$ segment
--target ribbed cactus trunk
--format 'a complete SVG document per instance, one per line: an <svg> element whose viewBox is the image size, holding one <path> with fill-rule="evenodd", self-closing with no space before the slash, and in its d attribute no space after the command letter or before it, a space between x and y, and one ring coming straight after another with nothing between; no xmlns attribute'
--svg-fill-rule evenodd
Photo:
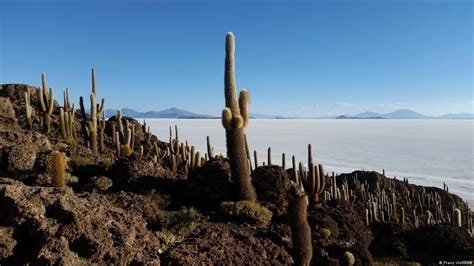
<svg viewBox="0 0 474 266"><path fill-rule="evenodd" d="M228 33L226 37L225 79L225 95L226 107L223 112L223 124L226 131L227 150L230 162L232 178L236 186L239 200L256 200L256 195L253 187L251 181L250 173L246 156L246 149L244 133L244 128L248 121L248 114L247 110L248 100L248 93L245 91L241 92L240 99L240 108L237 100L234 64L234 53L235 43L233 33Z"/></svg>
<svg viewBox="0 0 474 266"><path fill-rule="evenodd" d="M90 99L91 97L91 121L89 122L90 140L90 148L92 152L97 153L98 150L97 145L97 103L95 94L91 94Z"/></svg>
<svg viewBox="0 0 474 266"><path fill-rule="evenodd" d="M313 255L312 252L312 246L311 229L307 219L307 213L308 201L303 189L299 187L294 183L293 183L289 190L289 194L288 219L292 234L293 254L296 266L309 266Z"/></svg>

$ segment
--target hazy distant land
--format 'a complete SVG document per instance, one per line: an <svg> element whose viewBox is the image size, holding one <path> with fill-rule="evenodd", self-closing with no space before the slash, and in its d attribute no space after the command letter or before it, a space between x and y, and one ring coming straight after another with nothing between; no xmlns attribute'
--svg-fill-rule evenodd
<svg viewBox="0 0 474 266"><path fill-rule="evenodd" d="M407 109L400 109L395 111L387 113L377 113L368 111L353 115L347 114L332 116L315 117L307 116L285 116L250 113L249 118L254 119L474 119L474 113L453 113L436 116L429 116ZM196 113L186 110L174 107L173 107L159 111L150 111L142 112L128 108L121 109L122 115L135 118L164 118L187 119L217 119L221 116L216 116ZM118 109L107 109L105 112L107 118L117 114Z"/></svg>

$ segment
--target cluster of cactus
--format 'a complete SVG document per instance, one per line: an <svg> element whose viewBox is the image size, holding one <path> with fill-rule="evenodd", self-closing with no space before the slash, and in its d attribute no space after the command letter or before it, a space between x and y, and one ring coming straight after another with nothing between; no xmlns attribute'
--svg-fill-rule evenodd
<svg viewBox="0 0 474 266"><path fill-rule="evenodd" d="M309 204L313 205L317 204L320 200L319 199L319 195L324 191L326 184L326 177L324 171L323 164L316 164L313 162L312 149L311 143L308 146L308 171L304 170L301 163L299 164L300 168L299 175L295 176L296 180L302 179L300 180L309 198ZM298 173L295 171L296 175Z"/></svg>
<svg viewBox="0 0 474 266"><path fill-rule="evenodd" d="M183 142L185 143L179 141L178 127L175 124L175 138L173 138L171 126L170 129L170 145L167 149L167 152L172 171L176 172L180 171L186 176L190 173L203 165L205 161L209 159L209 155L206 154L205 157L202 157L200 152L196 150L194 146L189 146L187 141Z"/></svg>
<svg viewBox="0 0 474 266"><path fill-rule="evenodd" d="M90 116L87 115L84 106L84 102L83 97L80 97L80 103L81 113L83 118L82 131L83 129L84 139L85 143L87 143L92 152L97 153L98 151L98 143L97 139L98 133L98 122L101 116L105 109L105 99L102 97L101 104L97 104L97 100L95 76L95 71L96 70L92 69L92 92L90 95L91 109Z"/></svg>
<svg viewBox="0 0 474 266"><path fill-rule="evenodd" d="M236 186L237 196L239 200L256 200L256 194L251 181L245 142L244 129L248 123L248 113L249 93L245 89L240 92L239 98L237 101L234 65L234 58L235 42L233 33L227 33L226 40L225 76L225 107L222 113L222 124L226 131L226 135L227 151L230 162L232 178Z"/></svg>
<svg viewBox="0 0 474 266"><path fill-rule="evenodd" d="M150 126L147 126L145 119L143 122L142 129L145 135L145 137L148 143L149 142L150 142L153 135L151 132Z"/></svg>
<svg viewBox="0 0 474 266"><path fill-rule="evenodd" d="M308 196L309 200L309 205L312 206L320 202L320 194L324 192L329 193L330 192L325 191L326 185L327 174L325 174L324 167L322 164L317 164L313 162L312 149L311 143L308 146L308 168L305 167L301 161L296 167L296 157L292 155L293 175L289 178L304 189ZM264 166L268 165L269 166L273 165L271 154L272 154L270 146L267 150L267 165L264 161L262 164ZM282 157L281 167L286 170L286 154L282 153L281 159ZM254 162L255 168L259 166L257 151L254 151ZM250 155L248 155L248 159L250 170L252 170ZM332 198L324 196L326 200L330 200ZM248 145L246 140L246 150L248 150ZM338 197L332 197L335 199Z"/></svg>
<svg viewBox="0 0 474 266"><path fill-rule="evenodd" d="M125 119L125 128L122 121L123 116L120 109L117 114L118 131L115 130L115 125L113 128L113 141L116 146L116 156L119 157L126 156L130 156L133 152L135 144L135 126Z"/></svg>
<svg viewBox="0 0 474 266"><path fill-rule="evenodd" d="M471 212L466 203L460 208L453 208L452 212L443 211L441 197L439 193L435 190L428 192L426 188L422 187L418 193L414 188L404 187L402 191L398 196L394 193L396 186L396 177L387 180L388 185L382 188L378 182L372 193L367 181L361 182L357 179L357 174L353 177L354 191L350 192L365 204L365 223L368 227L372 222L392 222L399 223L403 228L407 228L407 221L414 228L419 227L422 223L428 225L447 223L452 223L465 228L470 232L469 224ZM407 179L403 179L402 183L407 184ZM409 212L408 218L404 215L407 211Z"/></svg>
<svg viewBox="0 0 474 266"><path fill-rule="evenodd" d="M69 99L69 93L67 88L64 92L64 104L62 108L60 108L60 128L61 134L64 140L66 140L70 141L75 139L76 137L75 124L75 107L73 103L71 107L71 105Z"/></svg>
<svg viewBox="0 0 474 266"><path fill-rule="evenodd" d="M54 95L54 88L50 87L48 92L46 81L46 76L43 72L41 76L42 83L42 87L36 92L40 103L39 110L41 114L41 126L46 133L50 133L51 129L52 116L55 104ZM75 125L75 109L74 104L71 105L69 99L68 88L64 92L64 106L60 110L59 124L61 135L64 140L72 140L76 138ZM31 91L28 87L24 92L25 106L25 116L28 128L33 129L33 108L31 102Z"/></svg>

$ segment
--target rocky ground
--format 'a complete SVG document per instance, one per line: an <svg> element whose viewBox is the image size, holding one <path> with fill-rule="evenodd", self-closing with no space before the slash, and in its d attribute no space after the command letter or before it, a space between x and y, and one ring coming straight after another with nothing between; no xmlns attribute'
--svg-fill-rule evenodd
<svg viewBox="0 0 474 266"><path fill-rule="evenodd" d="M225 158L214 157L188 173L172 168L172 162L157 159L152 154L155 143L164 150L169 147L169 143L148 136L137 121L123 117L138 129L134 135L135 147L133 155L116 158L111 126L116 124L118 118L112 117L105 123L105 151L97 155L85 146L81 129L82 117L77 116L75 141L63 141L59 132L59 105L56 101L52 117L52 130L46 135L39 125L39 102L35 88L26 85L10 84L0 86L0 265L39 264L83 265L94 263L102 264L199 265L292 265L294 252L291 240L291 232L286 215L288 203L286 194L290 185L292 169L285 170L275 165L259 167L253 170L252 181L257 193L259 206L253 213L245 215L225 208L221 203L235 200L229 163ZM367 226L365 216L366 204L355 196L352 200L323 200L308 209L308 221L311 228L314 265L390 265L416 262L424 264L436 263L441 260L450 261L474 260L474 240L466 228L471 214L469 209L461 227L447 221L428 224L424 211L420 212L416 226L412 223L407 210L406 225L391 219L373 221ZM405 207L405 193L436 193L440 195L443 212L451 213L453 208L464 208L465 204L460 198L442 189L417 186L373 172L359 171L336 176L337 185L345 185L355 191L359 182L366 182L373 193L386 188L395 193ZM49 154L53 151L62 151L67 157L67 187L52 187ZM32 90L33 129L28 129L25 115L24 90Z"/></svg>

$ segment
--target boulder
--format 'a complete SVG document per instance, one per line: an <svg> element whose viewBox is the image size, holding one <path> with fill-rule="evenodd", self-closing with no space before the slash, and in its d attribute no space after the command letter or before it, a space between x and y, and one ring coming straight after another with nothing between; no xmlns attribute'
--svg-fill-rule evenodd
<svg viewBox="0 0 474 266"><path fill-rule="evenodd" d="M36 151L33 145L30 140L30 142L26 142L20 145L16 145L8 147L3 149L2 159L3 163L2 163L4 170L5 170L11 173L15 173L19 172L28 171L32 169L34 165L36 157Z"/></svg>
<svg viewBox="0 0 474 266"><path fill-rule="evenodd" d="M164 264L167 265L288 265L293 264L292 258L283 247L274 243L270 237L255 229L249 227L243 228L233 224L204 223L182 242L176 244L165 253Z"/></svg>
<svg viewBox="0 0 474 266"><path fill-rule="evenodd" d="M346 252L353 253L355 260L355 265L372 265L372 257L368 249L370 243L373 239L372 233L363 223L360 217L349 204L343 201L335 200L321 204L308 212L308 222L311 226L313 245L313 258L312 263L316 265L336 265L342 263Z"/></svg>
<svg viewBox="0 0 474 266"><path fill-rule="evenodd" d="M60 264L76 265L93 264L118 264L122 265L135 264L142 264L159 265L159 242L154 235L147 230L143 217L136 213L130 213L122 209L112 206L104 196L93 193L89 194L75 195L70 188L32 187L21 185L6 185L0 193L0 223L9 226L15 227L21 237L17 239L19 245L25 247L3 261L18 264L45 264L49 265Z"/></svg>
<svg viewBox="0 0 474 266"><path fill-rule="evenodd" d="M235 199L234 194L233 183L231 179L231 174L230 165L227 159L213 159L209 161L195 171L188 177L187 184L188 196L195 204L207 207L215 207L224 201L231 201Z"/></svg>
<svg viewBox="0 0 474 266"><path fill-rule="evenodd" d="M288 202L286 198L287 192L290 185L290 181L286 171L282 168L278 166L273 165L271 166L258 167L252 174L252 182L257 194L257 200L267 202L266 206L271 210L278 215L280 214L284 214L288 205Z"/></svg>
<svg viewBox="0 0 474 266"><path fill-rule="evenodd" d="M15 116L15 112L13 108L13 106L9 98L4 97L0 97L0 129L6 130L7 129L15 126L17 122L17 120Z"/></svg>

